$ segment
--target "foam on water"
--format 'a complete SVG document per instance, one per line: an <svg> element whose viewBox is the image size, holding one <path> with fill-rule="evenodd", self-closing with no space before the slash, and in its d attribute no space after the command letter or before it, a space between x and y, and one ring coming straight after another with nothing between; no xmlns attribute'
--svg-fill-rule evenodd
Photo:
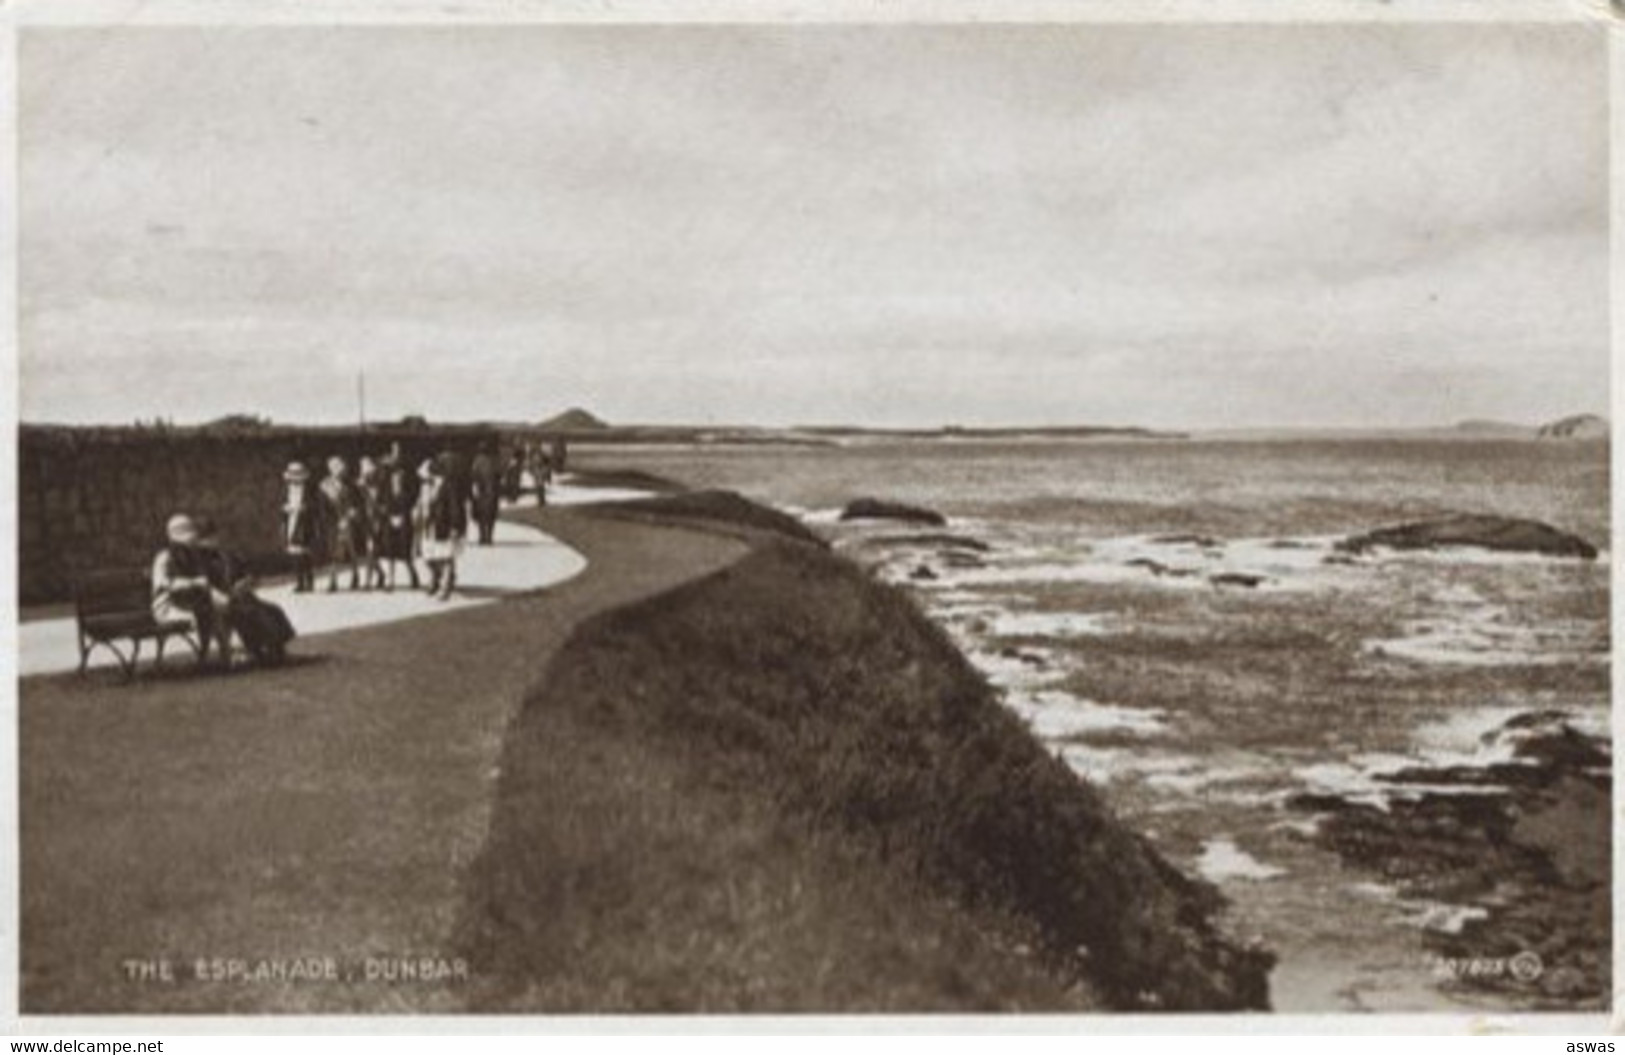
<svg viewBox="0 0 1625 1055"><path fill-rule="evenodd" d="M1464 906L1439 902L1401 899L1396 902L1404 911L1392 917L1390 921L1403 926L1449 934L1460 934L1467 923L1487 919L1489 915L1488 909L1478 906Z"/></svg>
<svg viewBox="0 0 1625 1055"><path fill-rule="evenodd" d="M1060 757L1077 774L1087 780L1100 785L1109 784L1131 770L1131 764L1134 759L1133 753L1121 748L1104 748L1086 744L1070 743L1061 748Z"/></svg>
<svg viewBox="0 0 1625 1055"><path fill-rule="evenodd" d="M1446 784L1396 779L1401 772L1414 769L1486 769L1491 766L1537 764L1518 755L1518 746L1534 737L1550 734L1558 724L1566 724L1585 734L1607 739L1607 713L1572 709L1557 710L1553 719L1523 728L1505 729L1508 720L1531 713L1531 706L1496 705L1467 709L1418 726L1412 733L1412 747L1405 753L1386 752L1356 754L1343 761L1322 761L1296 769L1296 777L1308 791L1387 811L1395 801L1414 800L1424 795L1479 795L1504 793L1506 787L1494 783Z"/></svg>
<svg viewBox="0 0 1625 1055"><path fill-rule="evenodd" d="M1453 794L1481 794L1498 793L1505 789L1490 785L1429 785L1397 782L1392 778L1401 771L1427 764L1419 757L1386 753L1357 754L1346 760L1327 760L1300 767L1294 773L1306 792L1317 795L1334 797L1351 804L1369 806L1387 812L1396 801L1414 800L1428 793Z"/></svg>
<svg viewBox="0 0 1625 1055"><path fill-rule="evenodd" d="M1158 789L1188 797L1200 794L1205 802L1223 801L1231 804L1262 806L1280 799L1280 792L1224 786L1257 780L1270 774L1268 768L1256 765L1217 765L1205 760L1199 763L1194 760L1192 767L1179 771L1155 773L1145 778L1145 783Z"/></svg>
<svg viewBox="0 0 1625 1055"><path fill-rule="evenodd" d="M1265 864L1243 851L1229 838L1216 838L1205 843L1201 854L1195 862L1195 868L1204 877L1213 882L1232 880L1264 881L1286 874L1285 869Z"/></svg>
<svg viewBox="0 0 1625 1055"><path fill-rule="evenodd" d="M786 512L811 526L831 526L843 523L841 519L842 507L835 507L811 509L790 505L780 506L782 511Z"/></svg>
<svg viewBox="0 0 1625 1055"><path fill-rule="evenodd" d="M1069 672L1052 653L1038 649L1024 649L1013 654L986 651L972 648L968 654L972 662L994 686L1010 690L1029 690L1054 684L1066 678Z"/></svg>
<svg viewBox="0 0 1625 1055"><path fill-rule="evenodd" d="M1033 692L1008 694L1006 704L1026 721L1039 738L1048 741L1071 739L1093 733L1116 732L1140 736L1153 736L1167 731L1166 716L1162 711L1124 707L1099 703L1055 690L1041 690Z"/></svg>
<svg viewBox="0 0 1625 1055"><path fill-rule="evenodd" d="M1101 635L1109 632L1111 617L1108 613L1094 612L1048 612L999 610L990 614L986 624L986 632L996 637L1014 638L1035 637L1064 638Z"/></svg>
<svg viewBox="0 0 1625 1055"><path fill-rule="evenodd" d="M1422 724L1413 733L1416 753L1427 765L1441 767L1462 765L1475 766L1518 762L1517 748L1532 738L1553 733L1559 725L1567 725L1587 736L1606 742L1612 737L1606 708L1548 708L1552 717L1539 722L1532 722L1521 728L1506 728L1508 722L1541 709L1524 705L1493 705L1459 710L1439 719Z"/></svg>
<svg viewBox="0 0 1625 1055"><path fill-rule="evenodd" d="M1002 549L981 567L940 569L943 578L961 586L1063 584L1136 585L1172 590L1203 590L1240 584L1215 583L1214 576L1255 576L1259 581L1245 589L1258 592L1299 592L1350 586L1360 581L1360 568L1325 563L1336 539L1318 536L1297 538L1247 538L1215 542L1210 546L1150 534L1080 540L1068 546L1032 545Z"/></svg>
<svg viewBox="0 0 1625 1055"><path fill-rule="evenodd" d="M1060 745L1060 757L1074 772L1095 783L1103 785L1135 779L1143 779L1164 773L1188 771L1202 762L1189 756L1150 753L1143 747L1105 747L1084 742L1066 741Z"/></svg>

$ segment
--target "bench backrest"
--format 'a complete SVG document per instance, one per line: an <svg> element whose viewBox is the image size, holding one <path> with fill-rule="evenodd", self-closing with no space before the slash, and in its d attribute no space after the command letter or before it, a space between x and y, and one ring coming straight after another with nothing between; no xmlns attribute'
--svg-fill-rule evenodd
<svg viewBox="0 0 1625 1055"><path fill-rule="evenodd" d="M237 577L249 576L267 577L291 574L297 569L296 557L284 551L258 551L234 554L233 571Z"/></svg>
<svg viewBox="0 0 1625 1055"><path fill-rule="evenodd" d="M80 577L75 587L76 612L79 618L151 610L151 583L146 571L131 569L120 570L91 572Z"/></svg>

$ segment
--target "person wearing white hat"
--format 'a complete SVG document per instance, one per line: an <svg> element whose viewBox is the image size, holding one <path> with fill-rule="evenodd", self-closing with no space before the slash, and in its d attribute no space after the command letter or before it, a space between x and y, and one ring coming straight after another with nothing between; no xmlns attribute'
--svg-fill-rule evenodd
<svg viewBox="0 0 1625 1055"><path fill-rule="evenodd" d="M286 486L282 511L282 535L286 552L292 557L296 575L295 592L307 592L314 588L314 570L315 554L320 544L320 505L311 483L309 470L299 461L293 461L282 476Z"/></svg>
<svg viewBox="0 0 1625 1055"><path fill-rule="evenodd" d="M199 534L195 521L185 513L175 513L166 524L166 544L155 557L151 573L153 614L160 622L183 621L193 623L198 633L200 662L207 662L211 643L218 642L221 662L229 667L232 629L228 617L230 598L210 582L207 556L198 546Z"/></svg>

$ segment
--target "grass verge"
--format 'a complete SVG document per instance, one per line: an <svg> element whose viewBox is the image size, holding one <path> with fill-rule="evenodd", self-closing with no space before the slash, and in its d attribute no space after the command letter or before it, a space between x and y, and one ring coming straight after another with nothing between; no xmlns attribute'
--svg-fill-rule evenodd
<svg viewBox="0 0 1625 1055"><path fill-rule="evenodd" d="M508 733L489 840L472 872L460 943L479 967L474 1006L487 1010L724 1010L1261 1009L1267 1005L1268 953L1232 946L1210 924L1222 901L1209 885L1186 878L1116 820L1095 793L1038 744L941 632L900 592L873 582L853 565L786 532L755 534L753 552L736 565L665 594L599 615L576 628ZM743 499L699 493L647 502L639 513L734 527L762 519Z"/></svg>

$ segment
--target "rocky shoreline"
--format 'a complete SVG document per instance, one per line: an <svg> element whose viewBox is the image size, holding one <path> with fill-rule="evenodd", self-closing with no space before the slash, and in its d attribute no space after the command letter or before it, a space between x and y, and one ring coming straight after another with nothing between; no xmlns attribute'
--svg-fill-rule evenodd
<svg viewBox="0 0 1625 1055"><path fill-rule="evenodd" d="M1432 907L1436 916L1423 931L1425 946L1440 959L1442 984L1555 1007L1605 1006L1611 990L1611 749L1606 742L1575 727L1569 713L1532 709L1483 734L1486 763L1407 767L1374 774L1372 779L1391 791L1375 801L1328 794L1300 794L1287 805L1315 817L1311 841L1336 853L1349 867L1391 884L1396 899Z"/></svg>
<svg viewBox="0 0 1625 1055"><path fill-rule="evenodd" d="M1611 989L1611 746L1593 714L1563 709L1561 693L1535 692L1487 706L1464 698L1432 715L1473 742L1470 750L1417 747L1414 754L1328 756L1323 767L1333 779L1308 779L1275 794L1279 836L1303 847L1299 855L1341 861L1338 880L1354 897L1388 903L1382 918L1413 937L1437 970L1430 982L1459 1004L1572 1010L1604 1006ZM1371 589L1370 584L1420 566L1433 577L1462 560L1482 578L1511 555L1507 574L1529 577L1538 562L1578 568L1600 556L1588 541L1535 521L1463 513L1337 537L1229 540L1205 533L1185 532L1079 543L1090 581L1173 601L1192 587L1282 591ZM947 622L970 633L983 665L1018 685L1052 683L1054 650L1070 633L1093 641L1110 617L1097 610L1068 622L1063 611L1000 615L997 594L1006 555L968 525L949 522L933 531L878 525L845 534L841 547L888 581L909 583L928 601L942 597ZM1481 616L1496 634L1467 642L1434 665L1422 647L1407 652L1374 639L1346 661L1357 666L1376 656L1387 674L1418 679L1455 669L1470 679L1474 664L1518 665L1537 671L1552 662L1585 662L1583 654L1536 652L1537 638L1520 638L1499 608ZM1140 752L1151 746L1125 728L1119 741L1091 725L1090 749ZM1085 672L1075 680L1079 723L1112 710L1093 700L1095 680ZM1050 715L1055 694L1019 692L1021 710ZM1416 565L1417 554L1439 553L1438 562ZM1477 594L1458 586L1454 599L1476 600ZM993 584L991 595L973 592L981 580ZM1156 712L1125 711L1125 719Z"/></svg>

